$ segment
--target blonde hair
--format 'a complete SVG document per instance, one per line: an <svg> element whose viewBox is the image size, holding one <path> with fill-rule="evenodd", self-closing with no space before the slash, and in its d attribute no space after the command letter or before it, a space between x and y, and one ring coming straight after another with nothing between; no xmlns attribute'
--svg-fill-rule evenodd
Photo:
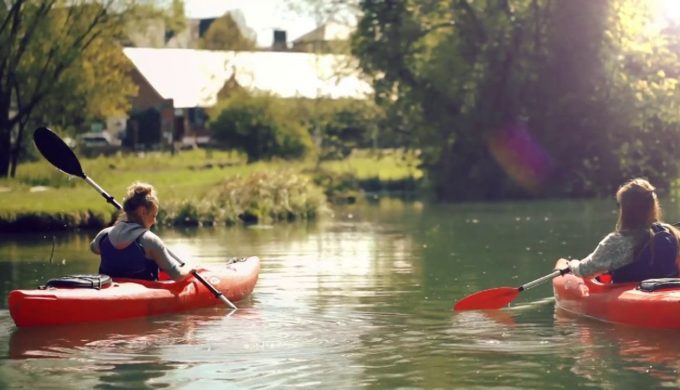
<svg viewBox="0 0 680 390"><path fill-rule="evenodd" d="M128 188L123 204L123 211L128 220L138 220L139 218L136 213L139 207L142 206L148 210L154 205L157 209L159 206L159 201L154 188L151 184L140 182L133 182Z"/></svg>
<svg viewBox="0 0 680 390"><path fill-rule="evenodd" d="M655 190L655 187L646 180L641 178L637 178L624 183L617 192L616 197L619 207L619 218L617 224L617 231L631 231L649 229L652 223L660 221L662 212L659 203Z"/></svg>

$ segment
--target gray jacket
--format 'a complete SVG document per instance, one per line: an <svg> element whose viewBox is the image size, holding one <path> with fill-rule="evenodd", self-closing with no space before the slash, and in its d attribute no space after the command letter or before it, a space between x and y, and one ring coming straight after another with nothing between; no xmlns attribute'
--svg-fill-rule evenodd
<svg viewBox="0 0 680 390"><path fill-rule="evenodd" d="M124 249L137 240L144 249L145 257L154 261L162 271L166 272L173 280L178 280L182 278L181 265L183 262L173 253L168 249L160 238L155 234L137 223L123 221L119 221L112 226L104 229L98 233L90 244L90 249L96 254L100 254L100 242L104 235L108 234L109 239L114 248L119 249Z"/></svg>

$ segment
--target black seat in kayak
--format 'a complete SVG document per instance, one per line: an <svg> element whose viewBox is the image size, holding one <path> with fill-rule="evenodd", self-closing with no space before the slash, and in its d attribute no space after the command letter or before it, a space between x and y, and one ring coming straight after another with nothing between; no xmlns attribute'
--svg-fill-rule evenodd
<svg viewBox="0 0 680 390"><path fill-rule="evenodd" d="M109 286L112 282L111 276L100 274L95 275L70 275L59 278L49 280L45 285L40 287L42 290L50 287L57 288L89 288L100 289Z"/></svg>
<svg viewBox="0 0 680 390"><path fill-rule="evenodd" d="M656 279L649 279L641 281L637 288L641 291L647 292L651 292L663 289L674 288L680 288L680 278L658 278Z"/></svg>

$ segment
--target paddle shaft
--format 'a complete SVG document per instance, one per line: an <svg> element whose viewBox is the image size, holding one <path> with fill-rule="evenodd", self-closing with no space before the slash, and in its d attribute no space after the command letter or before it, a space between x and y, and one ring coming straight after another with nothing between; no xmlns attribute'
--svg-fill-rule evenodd
<svg viewBox="0 0 680 390"><path fill-rule="evenodd" d="M556 270L549 274L535 280L522 285L522 286L518 287L518 291L524 291L542 284L556 277L564 274L569 272L569 268L561 270Z"/></svg>
<svg viewBox="0 0 680 390"><path fill-rule="evenodd" d="M122 210L122 206L110 195L101 187L95 182L91 179L88 176L84 175L83 179L102 195L106 200L109 203L113 205L116 209L121 210Z"/></svg>

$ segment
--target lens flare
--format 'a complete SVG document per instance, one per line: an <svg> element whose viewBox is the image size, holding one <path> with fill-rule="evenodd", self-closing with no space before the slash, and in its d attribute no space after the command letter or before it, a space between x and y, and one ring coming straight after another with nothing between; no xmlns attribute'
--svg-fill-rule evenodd
<svg viewBox="0 0 680 390"><path fill-rule="evenodd" d="M538 193L543 191L553 171L554 165L553 159L533 137L524 123L520 122L514 122L492 133L488 140L488 146L493 156L502 168L517 184L530 193Z"/></svg>

